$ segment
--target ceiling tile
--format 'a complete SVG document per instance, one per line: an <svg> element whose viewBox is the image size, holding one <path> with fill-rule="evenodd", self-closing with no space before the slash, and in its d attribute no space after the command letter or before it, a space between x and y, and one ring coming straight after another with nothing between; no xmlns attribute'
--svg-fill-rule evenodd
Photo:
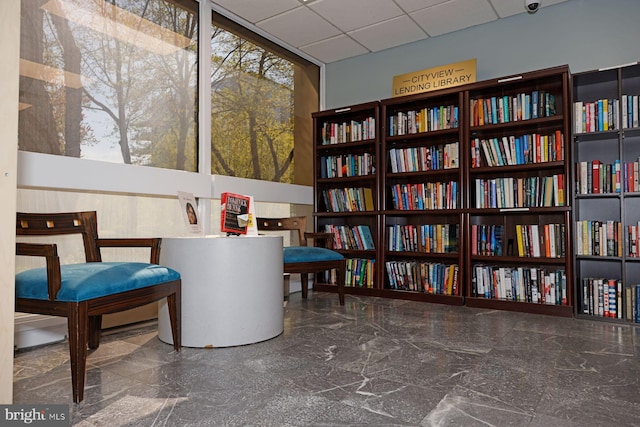
<svg viewBox="0 0 640 427"><path fill-rule="evenodd" d="M211 0L221 13L225 11L253 24L259 29L287 45L302 49L308 54L325 63L373 51L378 51L423 39L459 30L514 15L525 14L524 0L315 0L304 3L300 0ZM540 0L542 8L568 0Z"/></svg>
<svg viewBox="0 0 640 427"><path fill-rule="evenodd" d="M244 0L216 0L212 3L219 5L226 10L240 17L249 22L254 23L300 6L299 0L270 0L266 1Z"/></svg>
<svg viewBox="0 0 640 427"><path fill-rule="evenodd" d="M502 18L522 13L526 11L525 4L525 0L490 0L499 16ZM544 7L566 1L567 0L540 0L541 2L540 7Z"/></svg>
<svg viewBox="0 0 640 427"><path fill-rule="evenodd" d="M325 63L332 62L351 57L367 53L369 53L368 50L350 38L345 35L340 35L319 42L300 47L301 50L319 60Z"/></svg>
<svg viewBox="0 0 640 427"><path fill-rule="evenodd" d="M514 15L525 12L524 0L490 0L494 8L498 14L501 18Z"/></svg>
<svg viewBox="0 0 640 427"><path fill-rule="evenodd" d="M496 20L498 18L487 0L453 0L413 12L409 15L431 36L435 36Z"/></svg>
<svg viewBox="0 0 640 427"><path fill-rule="evenodd" d="M428 7L443 3L450 0L395 0L398 5L406 12L412 12Z"/></svg>
<svg viewBox="0 0 640 427"><path fill-rule="evenodd" d="M412 19L405 15L400 17L389 20L350 32L347 34L372 51L377 51L401 45L429 37Z"/></svg>
<svg viewBox="0 0 640 427"><path fill-rule="evenodd" d="M344 31L349 31L402 15L403 11L393 2L388 0L317 0L309 5L309 7L339 28Z"/></svg>
<svg viewBox="0 0 640 427"><path fill-rule="evenodd" d="M271 34L283 41L295 47L299 47L340 34L340 30L318 15L306 7L302 6L292 10L256 23L258 27Z"/></svg>

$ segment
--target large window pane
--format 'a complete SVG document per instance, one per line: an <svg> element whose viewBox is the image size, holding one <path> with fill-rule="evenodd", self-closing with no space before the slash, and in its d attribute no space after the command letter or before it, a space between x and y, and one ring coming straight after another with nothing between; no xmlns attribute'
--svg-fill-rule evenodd
<svg viewBox="0 0 640 427"><path fill-rule="evenodd" d="M107 161L192 171L197 171L197 71L198 3L190 0L30 0L22 2L19 146L21 150Z"/></svg>
<svg viewBox="0 0 640 427"><path fill-rule="evenodd" d="M294 146L298 152L301 145L311 146L311 136L300 136L299 131L305 128L304 122L312 120L306 106L300 106L298 92L306 90L305 85L298 86L296 82L312 80L315 92L310 101L316 111L318 104L317 88L318 84L317 66L310 67L308 62L274 45L268 41L214 13L211 34L212 63L211 86L211 173L223 175L288 183L294 183ZM310 68L314 70L313 77L305 79L299 78ZM299 120L296 114L303 114L306 119Z"/></svg>

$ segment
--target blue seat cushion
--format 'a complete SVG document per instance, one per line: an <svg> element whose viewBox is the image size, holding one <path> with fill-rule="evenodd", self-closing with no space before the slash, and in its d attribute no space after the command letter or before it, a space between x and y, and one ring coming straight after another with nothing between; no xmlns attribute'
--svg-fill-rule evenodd
<svg viewBox="0 0 640 427"><path fill-rule="evenodd" d="M92 262L94 263L70 264L61 266L61 288L55 300L66 302L78 302L171 281L179 279L181 274L167 267L147 263L125 262ZM43 300L48 300L46 268L35 268L16 274L16 297Z"/></svg>
<svg viewBox="0 0 640 427"><path fill-rule="evenodd" d="M332 261L345 259L343 255L330 249L317 247L297 246L284 247L284 264L309 262Z"/></svg>

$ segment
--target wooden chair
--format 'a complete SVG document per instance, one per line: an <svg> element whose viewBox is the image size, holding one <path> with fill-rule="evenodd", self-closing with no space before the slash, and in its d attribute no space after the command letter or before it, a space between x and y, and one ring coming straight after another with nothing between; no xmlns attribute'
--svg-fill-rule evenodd
<svg viewBox="0 0 640 427"><path fill-rule="evenodd" d="M288 246L284 248L284 273L301 274L302 298L306 299L308 295L308 273L318 273L333 269L337 271L337 282L340 305L344 305L345 268L346 262L343 255L326 247L326 241L332 241L333 237L332 233L316 233L306 232L306 217L272 218L256 217L256 223L259 231L297 231L299 242L299 246ZM325 247L308 246L308 238L325 241Z"/></svg>
<svg viewBox="0 0 640 427"><path fill-rule="evenodd" d="M17 236L50 236L76 234L82 234L86 262L82 263L61 265L56 243L31 243L17 242L16 255L45 257L46 267L27 270L16 275L16 311L64 317L68 318L68 332L72 378L73 400L77 403L83 401L87 348L97 349L100 343L102 315L122 311L144 305L167 297L174 349L179 352L181 345L181 278L178 272L158 265L161 239L154 238L98 239L96 212L75 212L71 213L17 213ZM128 262L101 262L101 247L147 247L151 249L150 263Z"/></svg>

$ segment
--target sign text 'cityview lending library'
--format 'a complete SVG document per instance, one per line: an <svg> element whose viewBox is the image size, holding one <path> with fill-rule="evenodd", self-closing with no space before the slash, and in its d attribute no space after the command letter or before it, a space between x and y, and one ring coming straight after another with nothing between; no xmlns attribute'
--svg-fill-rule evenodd
<svg viewBox="0 0 640 427"><path fill-rule="evenodd" d="M476 58L464 61L432 68L420 71L394 76L393 81L393 97L420 93L448 88L474 82L476 81Z"/></svg>

